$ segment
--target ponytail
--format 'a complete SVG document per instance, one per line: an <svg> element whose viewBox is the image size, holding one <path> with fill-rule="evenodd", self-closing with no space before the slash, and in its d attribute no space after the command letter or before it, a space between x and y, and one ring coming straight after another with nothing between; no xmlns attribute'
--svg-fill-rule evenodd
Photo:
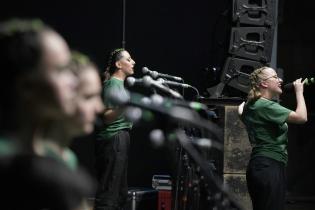
<svg viewBox="0 0 315 210"><path fill-rule="evenodd" d="M108 60L107 66L104 72L103 73L102 77L104 78L104 82L108 80L111 76L117 69L116 64L117 61L121 59L121 52L125 51L125 49L121 48L120 48L113 50L110 54Z"/></svg>

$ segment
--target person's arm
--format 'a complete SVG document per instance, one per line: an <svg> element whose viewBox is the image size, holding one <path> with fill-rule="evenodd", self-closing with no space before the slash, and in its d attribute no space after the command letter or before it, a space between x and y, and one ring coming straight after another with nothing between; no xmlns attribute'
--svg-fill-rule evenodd
<svg viewBox="0 0 315 210"><path fill-rule="evenodd" d="M292 84L294 84L296 97L297 105L296 110L291 112L290 113L288 117L287 122L292 123L301 124L307 122L307 111L304 97L303 93L304 89L304 82L305 81L301 82L301 78L299 79L298 79Z"/></svg>
<svg viewBox="0 0 315 210"><path fill-rule="evenodd" d="M123 113L123 109L116 109L108 108L110 109L105 109L103 114L103 118L105 123L108 124L114 121Z"/></svg>
<svg viewBox="0 0 315 210"><path fill-rule="evenodd" d="M246 102L242 102L238 107L238 115L241 116L242 115L245 103Z"/></svg>

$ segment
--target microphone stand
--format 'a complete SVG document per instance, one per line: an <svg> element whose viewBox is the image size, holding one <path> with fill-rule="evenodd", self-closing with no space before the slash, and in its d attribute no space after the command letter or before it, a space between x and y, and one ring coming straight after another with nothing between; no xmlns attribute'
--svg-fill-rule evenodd
<svg viewBox="0 0 315 210"><path fill-rule="evenodd" d="M193 177L191 175L194 171L194 167L190 167L188 156L192 157L193 161L198 165L203 173L205 180L209 185L211 187L208 192L212 189L216 190L215 200L218 206L222 206L221 210L227 210L232 204L239 210L243 209L238 205L224 188L219 180L213 175L212 170L203 158L199 155L197 150L195 150L194 146L183 132L183 130L178 128L178 123L180 122L184 125L191 125L203 129L205 129L211 133L213 140L220 141L220 134L219 127L210 121L207 121L203 119L193 110L176 105L176 101L170 101L166 104L152 102L148 104L141 101L141 95L135 94L131 95L134 97L124 99L118 98L116 94L112 94L113 100L115 99L117 104L126 105L131 105L135 106L165 115L171 119L167 121L173 121L176 125L176 134L179 144L179 159L180 161L178 165L177 177L175 191L174 204L175 210L185 210L178 207L178 199L180 188L180 172L182 171L183 163L188 163L187 172L188 178ZM197 202L193 202L193 204L198 204L198 200ZM184 206L186 206L186 202L184 200ZM187 195L189 195L189 191L187 191ZM188 182L188 188L190 182Z"/></svg>
<svg viewBox="0 0 315 210"><path fill-rule="evenodd" d="M183 163L185 158L184 157L185 154L184 153L183 147L180 145L178 145L176 151L177 149L177 163L176 178L175 189L173 201L172 207L173 205L173 210L180 210L178 209L181 207L183 207L177 202L179 202L180 190L181 176L181 172L183 168ZM182 95L184 99L185 96L184 87L183 89L182 87ZM181 210L185 210L186 208L182 209L180 209ZM184 83L184 81L182 78L182 82ZM183 99L182 100L179 101L183 101Z"/></svg>
<svg viewBox="0 0 315 210"><path fill-rule="evenodd" d="M192 156L189 151L181 141L179 141L179 145L177 147L177 154L176 181L173 194L174 197L172 207L173 205L173 210L184 210L193 208L194 209L199 206L200 198L199 189L200 191L198 177L196 173L196 164L199 165L197 161L191 163L189 156ZM187 125L187 124L194 125L198 127L207 128L207 130L212 131L215 136L214 138L216 139L220 138L218 136L217 129L213 123L204 120L198 117L200 116L196 113L184 107L176 106L176 102L174 102L175 107L168 110L168 116L174 119L175 122L181 122ZM181 129L186 128L183 125ZM197 187L199 190L196 190ZM207 193L210 195L210 192Z"/></svg>
<svg viewBox="0 0 315 210"><path fill-rule="evenodd" d="M215 204L218 210L243 210L243 207L238 203L221 183L221 181L215 177L209 165L199 154L183 130L178 129L174 132L181 146L187 151L190 156L200 168L201 172L202 171L206 181L210 188L211 189L207 189L208 193L210 193L212 188L216 193L214 197ZM177 210L176 208L173 210Z"/></svg>
<svg viewBox="0 0 315 210"><path fill-rule="evenodd" d="M197 88L193 86L191 86L192 89L196 91L197 95L196 99L199 99L200 97L200 96L199 92Z"/></svg>
<svg viewBox="0 0 315 210"><path fill-rule="evenodd" d="M189 88L193 89L197 94L196 100L197 99L200 97L200 94L197 88L193 86L190 85ZM183 97L185 93L184 89L186 88L182 88L182 93ZM182 83L185 83L183 79L182 78Z"/></svg>

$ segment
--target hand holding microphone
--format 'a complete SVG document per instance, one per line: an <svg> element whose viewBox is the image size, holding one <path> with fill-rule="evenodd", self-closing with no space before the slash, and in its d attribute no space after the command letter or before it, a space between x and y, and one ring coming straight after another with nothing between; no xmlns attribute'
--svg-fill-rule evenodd
<svg viewBox="0 0 315 210"><path fill-rule="evenodd" d="M300 79L295 80L293 83L295 90L296 93L299 92L303 93L304 89L304 85L307 80L306 78L302 83L302 78L298 78Z"/></svg>
<svg viewBox="0 0 315 210"><path fill-rule="evenodd" d="M283 87L283 90L288 91L292 90L291 91L295 89L297 91L302 91L303 93L304 87L304 86L308 86L314 84L315 84L315 80L312 76L312 78L308 78L304 79L303 83L301 78L294 81L295 82L285 84Z"/></svg>

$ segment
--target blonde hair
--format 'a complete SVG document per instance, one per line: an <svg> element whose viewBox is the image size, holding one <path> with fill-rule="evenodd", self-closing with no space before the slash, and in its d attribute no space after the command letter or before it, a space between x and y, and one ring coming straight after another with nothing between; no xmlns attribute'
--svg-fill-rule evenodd
<svg viewBox="0 0 315 210"><path fill-rule="evenodd" d="M260 98L261 97L260 84L263 80L262 74L263 76L265 70L271 67L262 67L255 70L250 74L250 90L248 94L247 100L250 101L254 101Z"/></svg>

